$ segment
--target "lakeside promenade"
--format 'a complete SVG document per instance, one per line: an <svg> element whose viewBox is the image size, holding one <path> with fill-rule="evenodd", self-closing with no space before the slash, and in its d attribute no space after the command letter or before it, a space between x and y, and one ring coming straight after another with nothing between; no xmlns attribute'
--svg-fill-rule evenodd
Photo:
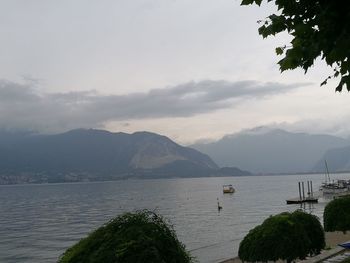
<svg viewBox="0 0 350 263"><path fill-rule="evenodd" d="M309 258L305 260L299 261L298 262L308 263L312 263L321 262L326 259L330 257L334 256L340 253L345 250L345 249L338 246L338 244L350 241L350 231L345 234L341 233L343 232L335 231L337 232L326 232L325 234L326 244L326 248L331 248L329 249L323 250L320 254L314 257ZM242 261L237 257L219 262L220 263L242 263Z"/></svg>

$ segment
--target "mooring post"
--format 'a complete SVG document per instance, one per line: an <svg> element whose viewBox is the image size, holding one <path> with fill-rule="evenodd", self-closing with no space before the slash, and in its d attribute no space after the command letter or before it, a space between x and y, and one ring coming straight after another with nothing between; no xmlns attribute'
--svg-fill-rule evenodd
<svg viewBox="0 0 350 263"><path fill-rule="evenodd" d="M312 198L313 196L313 192L312 181L310 181L311 195Z"/></svg>
<svg viewBox="0 0 350 263"><path fill-rule="evenodd" d="M299 200L302 200L301 190L301 186L299 181L298 183L299 191Z"/></svg>
<svg viewBox="0 0 350 263"><path fill-rule="evenodd" d="M304 186L304 182L302 182L302 190L303 196L303 200L305 200L305 193Z"/></svg>
<svg viewBox="0 0 350 263"><path fill-rule="evenodd" d="M307 194L309 198L311 195L310 185L310 181L307 181L308 190Z"/></svg>

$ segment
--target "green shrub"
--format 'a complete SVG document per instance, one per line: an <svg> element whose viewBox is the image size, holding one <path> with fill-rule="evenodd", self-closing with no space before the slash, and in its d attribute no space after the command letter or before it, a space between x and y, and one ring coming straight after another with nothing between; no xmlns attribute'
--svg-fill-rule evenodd
<svg viewBox="0 0 350 263"><path fill-rule="evenodd" d="M298 258L302 259L311 254L317 254L325 245L324 233L321 225L316 217L297 210L295 213L282 213L268 218L260 225L251 230L245 237L240 244L238 253L241 260L253 262L258 261L266 262L269 261L286 260L290 262Z"/></svg>
<svg viewBox="0 0 350 263"><path fill-rule="evenodd" d="M325 234L322 226L317 216L306 213L299 210L297 210L291 214L292 218L295 222L301 223L306 234L310 241L310 245L308 248L309 253L313 255L319 254L326 244L325 243Z"/></svg>
<svg viewBox="0 0 350 263"><path fill-rule="evenodd" d="M259 261L259 259L263 253L264 252L259 250L263 250L261 242L262 240L262 225L260 225L249 231L249 232L242 241L239 246L239 248L238 255L240 259L247 261L254 262ZM263 260L261 259L261 261L265 261Z"/></svg>
<svg viewBox="0 0 350 263"><path fill-rule="evenodd" d="M90 263L94 262L111 263L116 263L120 262L127 263L163 263L167 262L176 263L183 263L192 262L192 258L185 249L184 245L180 243L172 226L169 226L162 217L153 212L144 210L133 213L126 213L117 217L105 225L99 228L70 248L62 255L59 261L61 263Z"/></svg>
<svg viewBox="0 0 350 263"><path fill-rule="evenodd" d="M342 231L346 234L346 231L350 230L350 197L343 197L345 198L340 198L333 200L327 204L325 208L323 218L324 216L324 225L325 231Z"/></svg>

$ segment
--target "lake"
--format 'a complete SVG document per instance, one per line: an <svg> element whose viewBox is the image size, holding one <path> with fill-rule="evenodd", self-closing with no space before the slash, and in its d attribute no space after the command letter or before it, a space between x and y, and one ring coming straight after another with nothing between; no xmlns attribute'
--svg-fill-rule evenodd
<svg viewBox="0 0 350 263"><path fill-rule="evenodd" d="M239 243L251 228L261 223L266 217L285 211L292 211L298 209L300 205L286 205L285 199L298 196L298 181L313 180L314 190L318 188L324 180L324 175L304 175L262 176L215 178L166 179L150 180L130 180L109 182L62 184L22 185L0 186L0 262L56 262L59 256L69 247L93 230L114 217L124 212L140 209L151 209L161 214L173 224L179 238L199 261L204 263L217 262L237 255ZM318 204L308 205L304 207L321 218L327 200L320 199ZM222 194L222 184L232 184L237 191L233 194ZM350 174L332 175L332 179L343 178L350 179ZM217 197L223 208L220 213L217 208Z"/></svg>

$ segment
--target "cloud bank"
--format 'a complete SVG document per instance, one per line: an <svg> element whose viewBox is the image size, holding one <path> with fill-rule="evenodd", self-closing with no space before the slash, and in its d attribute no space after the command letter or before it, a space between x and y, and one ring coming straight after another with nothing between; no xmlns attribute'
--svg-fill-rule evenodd
<svg viewBox="0 0 350 263"><path fill-rule="evenodd" d="M27 129L42 132L58 132L76 128L101 127L108 121L118 121L138 119L146 119L180 117L189 117L231 107L250 99L262 99L266 97L288 92L302 86L306 86L308 83L285 84L275 83L262 83L254 81L239 81L235 82L207 80L198 82L190 82L163 89L153 89L147 92L122 95L102 95L93 91L83 92L53 93L43 93L33 86L4 80L0 80L0 128L5 129Z"/></svg>

